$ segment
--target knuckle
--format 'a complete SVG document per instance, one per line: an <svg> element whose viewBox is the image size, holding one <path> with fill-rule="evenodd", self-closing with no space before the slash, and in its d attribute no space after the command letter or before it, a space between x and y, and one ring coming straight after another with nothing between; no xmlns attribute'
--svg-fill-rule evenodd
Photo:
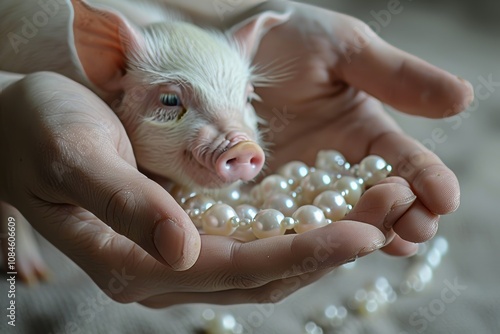
<svg viewBox="0 0 500 334"><path fill-rule="evenodd" d="M113 223L113 227L115 231L121 234L128 235L130 234L130 229L135 218L135 209L137 205L134 192L129 189L118 189L109 195L108 195L106 200L103 202L105 206L104 210L105 214L104 215L106 222ZM124 216L123 212L129 213Z"/></svg>

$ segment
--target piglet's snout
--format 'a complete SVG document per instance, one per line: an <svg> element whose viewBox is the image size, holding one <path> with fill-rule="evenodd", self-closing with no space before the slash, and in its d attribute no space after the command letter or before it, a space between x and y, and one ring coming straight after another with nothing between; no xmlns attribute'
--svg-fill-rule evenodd
<svg viewBox="0 0 500 334"><path fill-rule="evenodd" d="M243 141L232 147L218 158L216 164L216 171L220 178L225 182L235 182L239 180L249 181L256 177L260 173L265 161L265 156L261 147L253 141Z"/></svg>

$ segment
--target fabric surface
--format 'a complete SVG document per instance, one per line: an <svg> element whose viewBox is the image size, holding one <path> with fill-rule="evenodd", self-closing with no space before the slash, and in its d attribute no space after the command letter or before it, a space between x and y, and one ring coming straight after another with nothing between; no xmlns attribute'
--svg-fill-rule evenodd
<svg viewBox="0 0 500 334"><path fill-rule="evenodd" d="M433 121L394 114L404 129L436 152L458 175L462 189L462 206L456 214L442 218L439 234L449 240L449 251L428 287L420 293L402 296L383 311L371 316L348 316L344 326L335 332L342 333L500 333L500 298L498 261L500 227L498 219L498 204L500 200L500 149L500 93L499 83L491 85L488 97L479 98L471 111L451 120ZM248 333L305 333L304 326L319 308L330 304L341 305L359 289L379 276L385 276L394 287L398 287L408 269L409 260L392 258L378 253L358 261L351 270L341 268L314 284L299 291L278 305L245 305L230 307L214 307L207 305L184 305L161 310L151 310L136 304L122 305L109 300L77 266L42 239L43 252L53 273L52 281L30 288L16 281L16 328L7 325L6 313L8 285L5 274L0 281L1 309L0 333L201 333L204 323L200 314L207 308L229 311L241 322ZM385 20L377 21L378 13L388 7L387 1L359 1L355 3L324 0L313 3L327 3L330 8L356 16L368 22L374 20L382 25L380 33L385 39L403 49L467 79L484 94L484 81L500 82L500 24L495 23L500 10L496 2L488 1L466 2L446 1L401 1L404 11ZM437 300L443 300L443 291L454 281L460 285L453 302L443 302L444 308L436 309ZM432 133L437 129L442 129L446 139L436 141ZM417 314L431 310L427 317Z"/></svg>

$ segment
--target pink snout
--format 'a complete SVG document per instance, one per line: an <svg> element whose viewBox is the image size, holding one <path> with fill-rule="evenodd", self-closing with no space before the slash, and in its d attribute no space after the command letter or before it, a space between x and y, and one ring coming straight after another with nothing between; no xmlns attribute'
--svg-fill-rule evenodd
<svg viewBox="0 0 500 334"><path fill-rule="evenodd" d="M245 141L237 144L221 155L216 162L216 169L217 173L222 180L227 183L231 183L240 180L249 181L256 177L260 173L265 161L265 156L261 147L254 142L250 141Z"/></svg>

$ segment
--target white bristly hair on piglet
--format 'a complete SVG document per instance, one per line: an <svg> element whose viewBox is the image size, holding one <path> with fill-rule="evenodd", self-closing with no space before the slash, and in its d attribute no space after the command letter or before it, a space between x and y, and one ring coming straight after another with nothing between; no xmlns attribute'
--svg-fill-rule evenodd
<svg viewBox="0 0 500 334"><path fill-rule="evenodd" d="M217 31L207 31L188 23L178 21L174 22L153 24L145 29L141 40L131 47L127 60L126 86L132 89L139 86L148 91L163 87L180 94L184 110L180 110L173 119L162 105L147 108L140 114L142 120L136 119L136 127L131 136L138 160L144 168L151 172L172 178L185 185L215 187L227 185L224 181L218 183L215 175L196 180L196 174L211 172L202 168L195 173L186 168L186 159L197 167L213 165L214 161L208 161L208 157L216 157L228 150L228 133L241 132L240 136L264 146L257 127L259 120L248 99L253 97L252 82L257 76L253 73L254 69L242 46L225 34ZM127 99L128 88L119 113L131 115L127 109L131 107L137 108L137 101ZM145 93L144 98L157 98L158 94ZM179 155L180 143L185 144L184 154ZM201 161L199 157L207 157ZM218 130L220 134L213 133Z"/></svg>

